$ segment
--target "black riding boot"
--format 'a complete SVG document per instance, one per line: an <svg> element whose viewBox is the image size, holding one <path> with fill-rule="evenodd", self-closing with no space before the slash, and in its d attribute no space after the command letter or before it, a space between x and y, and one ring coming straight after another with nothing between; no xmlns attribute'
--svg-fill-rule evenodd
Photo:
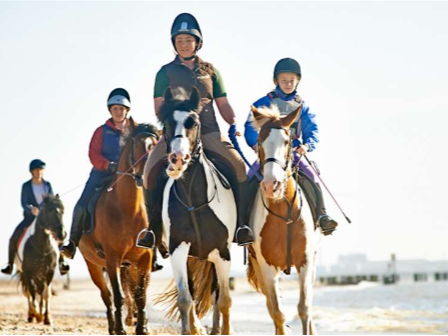
<svg viewBox="0 0 448 336"><path fill-rule="evenodd" d="M252 212L256 196L258 192L260 186L260 182L255 176L248 180L247 183L247 187L245 195L246 202L245 219L245 223L249 226L250 219Z"/></svg>
<svg viewBox="0 0 448 336"><path fill-rule="evenodd" d="M316 210L319 225L321 228L324 235L329 235L333 233L333 232L336 228L338 224L338 223L329 216L326 211L323 195L321 188L319 184L315 184L316 188L317 203Z"/></svg>
<svg viewBox="0 0 448 336"><path fill-rule="evenodd" d="M301 187L304 192L313 213L314 219L321 228L324 235L328 235L332 233L337 227L338 223L332 219L327 215L322 191L319 184L314 183L314 181L302 172L299 172L299 183Z"/></svg>
<svg viewBox="0 0 448 336"><path fill-rule="evenodd" d="M81 239L83 232L83 227L84 221L86 214L81 206L76 206L74 211L73 220L71 228L70 233L69 243L62 246L60 250L63 257L70 259L73 259L75 255L77 247Z"/></svg>
<svg viewBox="0 0 448 336"><path fill-rule="evenodd" d="M32 223L30 222L25 222L25 220L24 220L17 226L12 235L9 241L8 260L8 265L0 271L5 274L12 274L14 266L14 259L17 252L18 244L20 237L25 229Z"/></svg>
<svg viewBox="0 0 448 336"><path fill-rule="evenodd" d="M162 205L163 190L165 186L167 179L162 177L158 179L156 188L153 190L144 190L146 210L147 210L149 226L143 238L137 240L137 247L148 248L152 248L157 247L163 258L167 258L169 256L167 247L165 245L162 241L163 228L162 215L161 211ZM163 267L157 264L156 263L156 253L154 253L153 262L153 270L157 270Z"/></svg>
<svg viewBox="0 0 448 336"><path fill-rule="evenodd" d="M13 270L14 260L17 249L18 240L20 236L19 234L19 237L15 237L14 233L13 236L10 238L8 256L8 265L0 271L5 274L12 274Z"/></svg>
<svg viewBox="0 0 448 336"><path fill-rule="evenodd" d="M243 182L237 184L236 188L233 188L237 209L237 228L235 236L236 243L240 246L251 245L254 241L254 235L251 229L248 224L248 219L246 215L247 211L247 201L245 193L246 192L247 182Z"/></svg>

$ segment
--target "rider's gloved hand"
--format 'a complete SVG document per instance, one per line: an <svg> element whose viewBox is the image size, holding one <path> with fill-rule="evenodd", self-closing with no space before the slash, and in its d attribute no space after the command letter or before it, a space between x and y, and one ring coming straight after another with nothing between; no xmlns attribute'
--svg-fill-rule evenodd
<svg viewBox="0 0 448 336"><path fill-rule="evenodd" d="M240 129L236 123L230 126L228 133L229 133L229 137L231 138L235 136L242 136L243 133Z"/></svg>
<svg viewBox="0 0 448 336"><path fill-rule="evenodd" d="M116 173L118 167L118 163L114 162L110 162L107 169L108 171L108 172L112 173Z"/></svg>

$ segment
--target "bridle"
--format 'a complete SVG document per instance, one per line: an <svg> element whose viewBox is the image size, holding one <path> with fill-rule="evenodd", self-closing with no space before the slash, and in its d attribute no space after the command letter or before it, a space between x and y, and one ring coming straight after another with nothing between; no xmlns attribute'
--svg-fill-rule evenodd
<svg viewBox="0 0 448 336"><path fill-rule="evenodd" d="M140 158L136 160L135 157L135 147L136 143L135 138L140 137L149 137L153 139L153 145L158 141L158 137L155 134L147 132L140 132L130 139L132 141L130 150L129 151L128 161L130 165L130 167L127 171L123 172L117 171L116 174L119 175L131 176L135 180L137 187L143 187L143 177L142 173L137 173L135 170L136 165L141 161L148 156L150 150L146 150L144 154Z"/></svg>

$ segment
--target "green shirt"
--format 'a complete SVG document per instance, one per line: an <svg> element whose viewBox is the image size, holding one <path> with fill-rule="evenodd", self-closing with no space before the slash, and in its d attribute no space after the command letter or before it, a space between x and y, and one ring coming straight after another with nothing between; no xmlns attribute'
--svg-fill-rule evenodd
<svg viewBox="0 0 448 336"><path fill-rule="evenodd" d="M169 83L168 78L166 74L166 70L163 66L157 74L155 83L154 92L154 98L163 97L165 92L166 88L170 86ZM213 86L213 97L215 98L226 97L227 95L222 77L217 69L213 66L213 71L214 73L212 78Z"/></svg>

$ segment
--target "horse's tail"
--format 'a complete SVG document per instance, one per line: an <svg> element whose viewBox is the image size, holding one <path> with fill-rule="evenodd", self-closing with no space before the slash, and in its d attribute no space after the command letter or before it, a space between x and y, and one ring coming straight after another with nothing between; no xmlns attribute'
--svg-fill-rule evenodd
<svg viewBox="0 0 448 336"><path fill-rule="evenodd" d="M251 247L249 247L248 259L247 278L249 283L257 292L262 293L263 293L262 286L262 284L258 278L256 272L255 268L260 268L260 267L255 254Z"/></svg>
<svg viewBox="0 0 448 336"><path fill-rule="evenodd" d="M17 271L14 276L18 278L17 281L17 286L20 286L23 293L23 294L27 295L26 294L28 290L26 283L24 274L22 272L18 271Z"/></svg>
<svg viewBox="0 0 448 336"><path fill-rule="evenodd" d="M189 289L192 294L195 310L197 315L200 319L206 315L213 306L213 301L212 294L216 289L215 273L216 273L213 263L189 257L187 263L189 278ZM173 280L171 282L163 293L159 294L155 300L155 304L164 304L167 308L166 318L172 320L180 320L180 315L177 304L178 294L177 286L175 284Z"/></svg>

